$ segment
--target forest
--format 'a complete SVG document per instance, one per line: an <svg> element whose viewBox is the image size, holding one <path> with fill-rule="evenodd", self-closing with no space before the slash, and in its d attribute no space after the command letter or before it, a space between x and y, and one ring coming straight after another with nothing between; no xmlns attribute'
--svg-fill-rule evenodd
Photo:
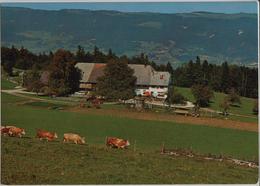
<svg viewBox="0 0 260 186"><path fill-rule="evenodd" d="M83 47L79 46L78 47L75 53L67 50L63 50L66 60L62 59L65 64L70 63L71 65L77 62L96 63L106 63L111 59L123 61L129 64L138 64L151 65L155 70L162 71L167 71L172 74L174 86L187 87L191 87L195 85L201 84L209 86L213 91L228 93L231 89L236 91L241 96L256 98L258 97L258 68L252 68L230 64L226 60L220 65L212 64L206 60L201 61L199 55L195 60L191 60L178 67L173 69L170 63L158 65L154 61L149 60L148 56L143 53L137 56L131 57L131 58L125 55L121 56L117 56L111 49L106 53L101 51L98 47L94 47L93 51L85 51ZM55 60L55 55L59 50L55 52L50 51L49 53L40 53L36 54L23 47L19 48L13 47L1 47L1 58L2 62L1 65L4 71L8 72L8 75L12 76L12 69L14 68L26 70L34 70L39 71L53 70L55 69L53 65ZM75 84L72 89L76 91ZM68 93L74 92L71 89ZM56 61L61 59L56 57ZM80 78L78 74L74 76Z"/></svg>

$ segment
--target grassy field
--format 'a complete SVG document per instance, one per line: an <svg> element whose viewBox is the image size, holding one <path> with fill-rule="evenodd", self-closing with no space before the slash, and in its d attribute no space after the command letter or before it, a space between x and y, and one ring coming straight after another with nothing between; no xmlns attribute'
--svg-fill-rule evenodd
<svg viewBox="0 0 260 186"><path fill-rule="evenodd" d="M250 168L236 166L230 163L189 159L182 157L174 157L164 156L159 153L163 141L167 148L179 148L192 149L195 153L222 155L248 160L258 160L258 133L245 131L212 127L186 124L179 124L174 122L152 121L105 115L99 116L92 114L70 112L65 109L71 105L59 103L50 103L38 101L29 101L29 99L1 93L1 121L2 125L14 125L25 128L26 136L22 139L7 137L2 137L1 148L1 179L3 184L128 184L148 184L159 183L163 184L180 183L256 183L258 176L258 170ZM126 150L107 149L104 144L106 136L115 136L129 139L131 144L130 148ZM66 132L78 133L86 137L87 145L62 144L62 135ZM54 142L41 141L34 138L36 128L44 129L57 132L59 138ZM111 105L106 105L103 109L116 108ZM136 152L133 148L136 141ZM122 107L118 104L118 109Z"/></svg>
<svg viewBox="0 0 260 186"><path fill-rule="evenodd" d="M255 115L253 115L252 108L253 108L255 99L243 97L240 97L241 101L241 106L239 107L235 107L231 106L229 111L236 114L240 114L253 116L257 118L257 116ZM220 101L221 103L226 95L227 94L222 93L214 92L214 97L211 101L210 106L209 108L221 111L221 108L219 107ZM190 88L176 87L176 90L189 100L193 102L195 101Z"/></svg>
<svg viewBox="0 0 260 186"><path fill-rule="evenodd" d="M5 78L1 77L1 89L13 89L18 85L9 81Z"/></svg>
<svg viewBox="0 0 260 186"><path fill-rule="evenodd" d="M17 139L19 138L2 137L2 144L1 167L2 172L1 177L2 184L145 184L153 184L202 183L257 183L258 173L257 169L241 167L225 162L221 162L190 159L182 157L172 157L165 155L160 155L159 153L135 152L130 149L122 150L112 149L108 149L102 146L65 144L58 142L48 142L27 138Z"/></svg>
<svg viewBox="0 0 260 186"><path fill-rule="evenodd" d="M239 158L246 159L255 159L258 155L258 141L257 143L258 134L254 132L241 131L229 129L190 125L188 124L180 124L172 122L165 122L140 120L110 116L98 116L89 114L75 113L53 109L47 109L48 107L36 105L16 105L15 103L19 98L5 94L2 94L2 124L13 124L25 128L28 136L35 136L35 128L41 128L56 131L60 137L66 132L74 132L79 133L87 138L88 143L93 144L103 144L106 136L115 136L127 138L132 142L136 140L137 149L150 150L152 151L159 150L162 143L165 142L166 146L171 147L191 148L196 152L228 155Z"/></svg>

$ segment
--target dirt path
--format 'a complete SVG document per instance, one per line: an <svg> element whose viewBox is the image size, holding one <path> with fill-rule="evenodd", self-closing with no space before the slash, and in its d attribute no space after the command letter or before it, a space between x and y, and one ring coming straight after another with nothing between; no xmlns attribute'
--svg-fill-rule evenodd
<svg viewBox="0 0 260 186"><path fill-rule="evenodd" d="M67 111L74 112L83 113L87 113L99 115L107 115L121 117L125 117L129 118L145 120L164 121L173 121L177 123L186 124L203 125L215 127L228 128L242 130L258 132L258 124L256 123L243 122L231 120L227 120L212 118L197 118L189 116L173 115L160 113L142 112L132 111L128 109L101 109L87 108L83 109L81 108L75 107L67 110Z"/></svg>
<svg viewBox="0 0 260 186"><path fill-rule="evenodd" d="M11 95L12 95L20 97L30 99L28 100L42 101L50 103L62 103L66 104L67 103L68 105L68 102L57 100L52 100L41 98L29 96L22 94L20 93L26 93L28 92L24 92L21 90L2 90L0 91Z"/></svg>

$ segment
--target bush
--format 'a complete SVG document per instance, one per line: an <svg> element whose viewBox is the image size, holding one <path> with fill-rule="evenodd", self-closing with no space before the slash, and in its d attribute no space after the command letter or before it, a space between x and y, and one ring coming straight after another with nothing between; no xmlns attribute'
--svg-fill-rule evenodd
<svg viewBox="0 0 260 186"><path fill-rule="evenodd" d="M197 85L193 85L191 91L192 89L192 93L196 101L196 105L197 104L200 106L205 107L209 105L210 100L214 95L214 93L210 87L206 85L198 84Z"/></svg>
<svg viewBox="0 0 260 186"><path fill-rule="evenodd" d="M186 99L185 98L181 93L177 92L175 92L174 94L173 92L172 103L173 104L184 104Z"/></svg>
<svg viewBox="0 0 260 186"><path fill-rule="evenodd" d="M234 103L241 104L240 97L234 88L232 88L229 90L228 99L228 101L232 104L230 105L234 105Z"/></svg>
<svg viewBox="0 0 260 186"><path fill-rule="evenodd" d="M258 100L256 100L254 104L254 106L252 110L255 115L258 115Z"/></svg>
<svg viewBox="0 0 260 186"><path fill-rule="evenodd" d="M219 107L223 109L223 115L225 115L225 117L228 113L228 111L230 107L229 97L225 97L222 102L221 102L219 106L221 106Z"/></svg>

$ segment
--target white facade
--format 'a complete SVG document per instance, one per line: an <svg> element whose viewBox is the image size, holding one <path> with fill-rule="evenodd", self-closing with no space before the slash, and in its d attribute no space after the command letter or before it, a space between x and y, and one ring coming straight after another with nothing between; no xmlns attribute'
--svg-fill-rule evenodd
<svg viewBox="0 0 260 186"><path fill-rule="evenodd" d="M165 98L167 98L168 88L166 87L162 88L156 87L157 88L153 87L148 87L150 88L137 88L135 91L136 95L139 96L145 96L149 97L151 96L155 98L167 99Z"/></svg>

